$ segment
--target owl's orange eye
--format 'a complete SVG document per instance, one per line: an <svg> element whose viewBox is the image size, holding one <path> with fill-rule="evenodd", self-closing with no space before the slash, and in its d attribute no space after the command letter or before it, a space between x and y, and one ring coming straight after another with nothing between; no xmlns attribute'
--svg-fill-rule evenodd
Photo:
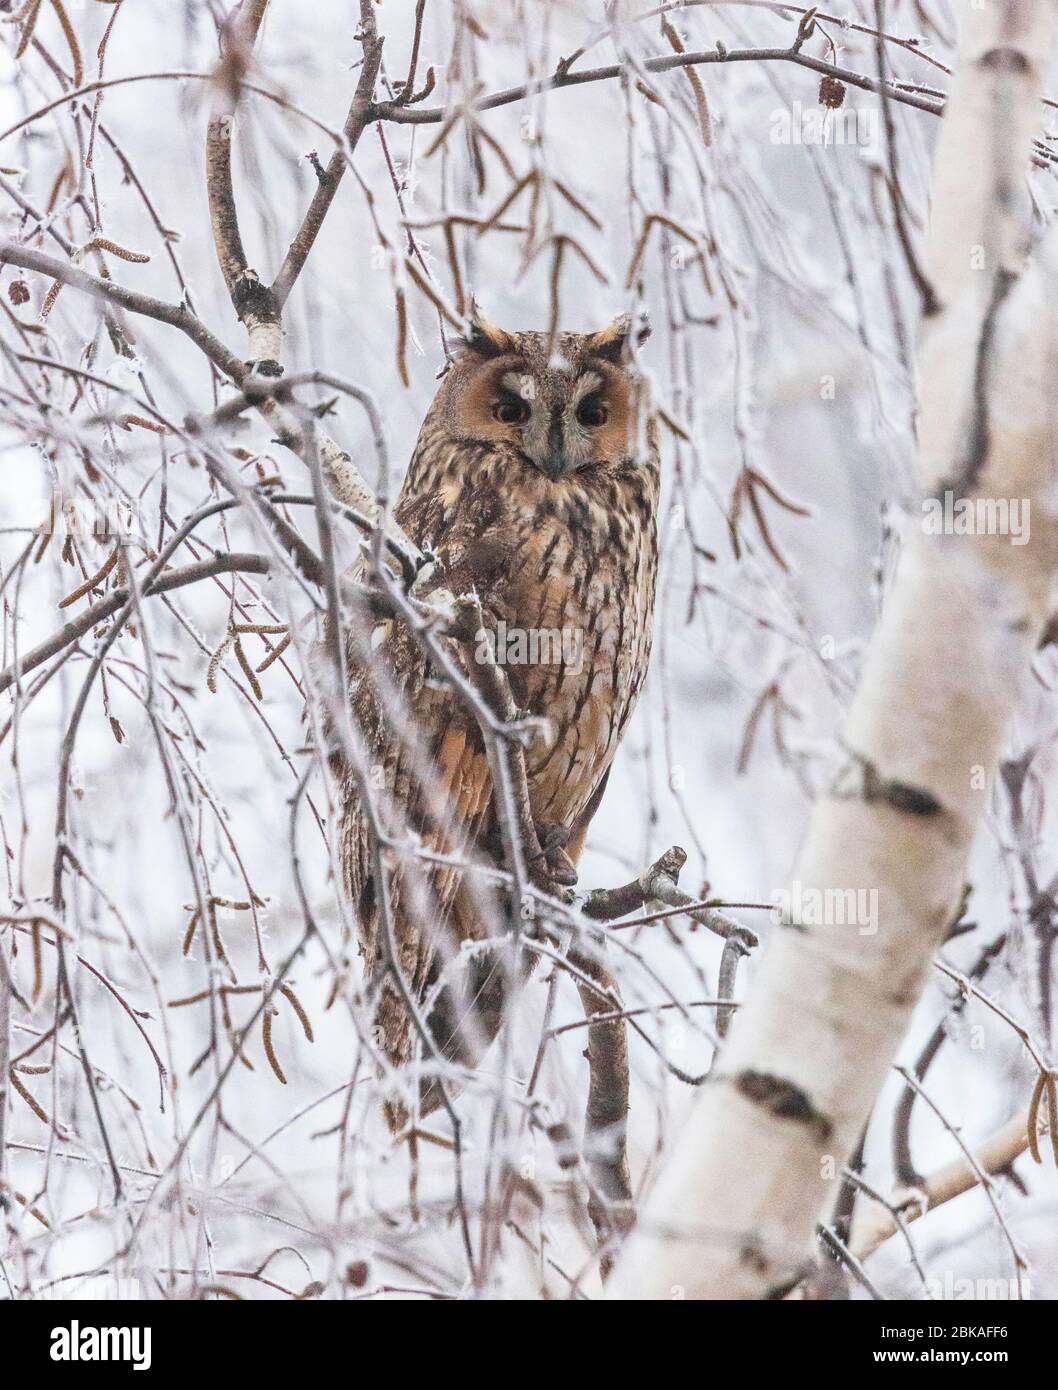
<svg viewBox="0 0 1058 1390"><path fill-rule="evenodd" d="M509 425L517 425L525 423L530 417L530 407L522 398L513 394L502 397L493 407L494 418L501 423Z"/></svg>
<svg viewBox="0 0 1058 1390"><path fill-rule="evenodd" d="M590 395L579 404L576 413L577 422L588 428L596 428L606 424L608 417L608 410L598 396Z"/></svg>

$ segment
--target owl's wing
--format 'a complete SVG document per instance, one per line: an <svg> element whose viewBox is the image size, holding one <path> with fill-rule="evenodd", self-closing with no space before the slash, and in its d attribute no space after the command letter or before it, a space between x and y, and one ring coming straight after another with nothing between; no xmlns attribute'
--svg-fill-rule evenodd
<svg viewBox="0 0 1058 1390"><path fill-rule="evenodd" d="M583 850L590 824L600 805L605 792L611 768L607 768L580 815L574 824L565 848L568 856L575 867L578 863Z"/></svg>
<svg viewBox="0 0 1058 1390"><path fill-rule="evenodd" d="M443 855L462 862L475 855L491 822L492 783L481 735L451 690L432 679L424 654L404 625L387 620L372 635L370 659L350 658L354 715L363 735L371 781L386 831L399 841L414 837L423 855L385 866L390 923L402 973L417 1003L424 999L436 973L464 940L485 937L487 914L472 910L474 896L464 871L455 865L430 865L424 855ZM369 976L378 977L389 953L375 869L371 830L365 810L352 784L348 785L341 849L346 885L356 912L360 943ZM409 1060L413 1024L392 981L383 984L378 1016L385 1052L397 1066Z"/></svg>

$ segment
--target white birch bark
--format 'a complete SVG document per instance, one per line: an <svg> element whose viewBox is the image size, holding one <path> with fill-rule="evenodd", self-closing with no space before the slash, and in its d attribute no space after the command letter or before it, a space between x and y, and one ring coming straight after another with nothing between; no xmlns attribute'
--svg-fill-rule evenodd
<svg viewBox="0 0 1058 1390"><path fill-rule="evenodd" d="M877 930L793 922L777 931L717 1065L653 1190L609 1284L609 1298L761 1298L782 1295L811 1257L817 1224L833 1203L840 1171L854 1147L922 991L931 958L956 912L970 843L986 806L987 788L1050 608L1058 549L1058 330L1053 306L1058 292L1058 237L1053 231L1025 270L1019 211L1054 16L1055 0L991 0L983 10L966 6L963 55L938 146L927 271L942 306L922 327L920 442L926 494L1030 500L1031 540L1016 546L1009 535L926 535L920 517L910 521L898 574L870 649L843 738L848 760L815 810L795 878L802 890L853 889L877 892Z"/></svg>

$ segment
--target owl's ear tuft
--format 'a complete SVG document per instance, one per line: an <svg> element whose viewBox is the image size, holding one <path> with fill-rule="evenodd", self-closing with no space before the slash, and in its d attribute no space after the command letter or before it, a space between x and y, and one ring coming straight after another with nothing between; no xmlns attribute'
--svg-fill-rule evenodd
<svg viewBox="0 0 1058 1390"><path fill-rule="evenodd" d="M622 314L605 328L587 338L587 351L593 356L618 364L629 361L632 340L638 346L647 340L651 331L645 315L641 316L638 326L634 326L631 314Z"/></svg>
<svg viewBox="0 0 1058 1390"><path fill-rule="evenodd" d="M465 348L483 357L491 357L515 351L516 345L513 337L488 321L474 304L471 310L463 340Z"/></svg>

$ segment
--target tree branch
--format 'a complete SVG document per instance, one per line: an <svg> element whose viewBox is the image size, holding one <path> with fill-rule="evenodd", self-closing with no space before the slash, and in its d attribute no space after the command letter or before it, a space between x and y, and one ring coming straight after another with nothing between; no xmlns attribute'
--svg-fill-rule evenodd
<svg viewBox="0 0 1058 1390"><path fill-rule="evenodd" d="M360 40L363 46L363 60L353 99L343 128L346 144L334 150L326 166L318 175L319 183L298 231L292 241L271 289L276 304L281 311L307 259L345 173L349 160L366 126L374 117L372 99L382 54L383 39L378 36L370 0L362 0L361 9Z"/></svg>
<svg viewBox="0 0 1058 1390"><path fill-rule="evenodd" d="M17 680L91 631L96 626L121 610L131 597L130 589L124 586L112 591L106 598L91 606L79 616L0 673L0 694ZM142 593L148 595L168 592L225 573L239 572L265 574L270 572L272 563L267 556L251 553L228 553L161 574L143 588Z"/></svg>
<svg viewBox="0 0 1058 1390"><path fill-rule="evenodd" d="M281 331L279 307L272 292L248 266L240 232L232 179L231 154L233 128L243 80L269 0L245 0L225 30L214 85L217 94L206 130L206 183L212 230L218 260L235 312L248 333L248 363L263 376L280 375Z"/></svg>
<svg viewBox="0 0 1058 1390"><path fill-rule="evenodd" d="M787 62L833 78L864 91L880 93L884 86L877 79L791 48L730 50L718 49L668 54L645 59L641 65L646 72L657 73L706 65L754 62ZM520 84L479 98L469 103L467 109L475 113L485 112L518 102L539 93L620 79L628 75L628 68L620 63L572 72L560 71L540 81ZM451 118L451 110L441 107L424 108L388 102L374 104L370 118L400 124L439 124ZM935 115L943 114L943 102L885 82L884 89L892 100Z"/></svg>
<svg viewBox="0 0 1058 1390"><path fill-rule="evenodd" d="M989 1176L1003 1172L1029 1147L1027 1110L1016 1115L974 1150L972 1156L965 1155L938 1169L911 1188L902 1185L893 1192L886 1208L868 1207L854 1223L850 1244L852 1253L864 1260L901 1229L901 1225L921 1219L931 1211L979 1185L983 1174Z"/></svg>
<svg viewBox="0 0 1058 1390"><path fill-rule="evenodd" d="M600 1269L604 1278L610 1274L621 1238L633 1226L635 1215L627 1155L627 1123L630 1095L630 1078L626 1022L621 1013L620 994L615 979L602 962L595 961L589 967L597 990L577 979L576 984L589 1024L586 1057L589 1068L589 1085L586 1109L584 1148L591 1183L588 1210L603 1249ZM612 1001L617 1000L616 1016ZM583 956L577 958L584 967Z"/></svg>
<svg viewBox="0 0 1058 1390"><path fill-rule="evenodd" d="M218 369L238 383L248 374L243 362L227 349L185 305L175 305L124 287L111 280L100 278L76 266L24 245L10 238L0 238L0 265L10 264L46 275L61 283L78 289L92 297L177 328L202 350Z"/></svg>

